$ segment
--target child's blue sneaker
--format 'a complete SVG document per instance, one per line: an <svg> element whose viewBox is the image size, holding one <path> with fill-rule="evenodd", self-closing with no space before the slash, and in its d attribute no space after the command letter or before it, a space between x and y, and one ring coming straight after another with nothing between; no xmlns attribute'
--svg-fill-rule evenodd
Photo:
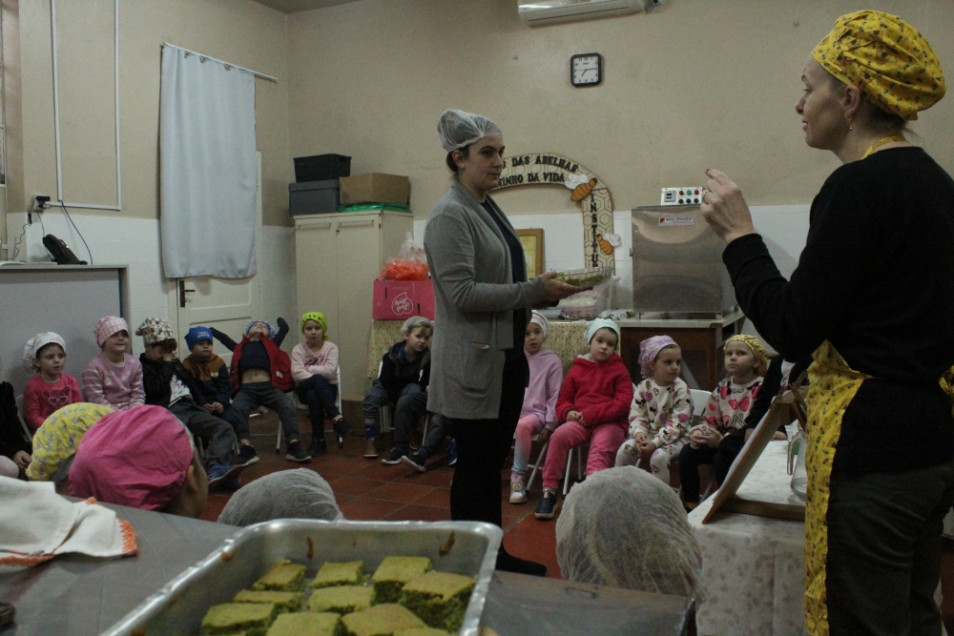
<svg viewBox="0 0 954 636"><path fill-rule="evenodd" d="M231 479L236 479L239 473L243 470L244 466L233 466L226 462L216 462L210 466L207 472L209 489L222 484L227 484Z"/></svg>
<svg viewBox="0 0 954 636"><path fill-rule="evenodd" d="M447 466L455 466L457 462L457 456L456 443L454 439L451 439L448 448L448 455Z"/></svg>
<svg viewBox="0 0 954 636"><path fill-rule="evenodd" d="M557 497L556 492L547 488L543 488L543 495L539 501L535 514L536 519L552 519L555 514L555 509Z"/></svg>

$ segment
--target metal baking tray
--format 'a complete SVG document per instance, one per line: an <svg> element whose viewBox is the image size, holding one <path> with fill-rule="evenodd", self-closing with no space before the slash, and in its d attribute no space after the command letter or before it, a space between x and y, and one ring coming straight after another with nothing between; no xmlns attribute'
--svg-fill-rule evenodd
<svg viewBox="0 0 954 636"><path fill-rule="evenodd" d="M285 519L255 524L238 531L207 557L181 573L103 633L116 636L174 634L198 634L203 616L211 605L230 601L239 590L250 587L279 557L307 565L306 578L312 578L324 561L364 560L364 570L370 575L387 555L428 556L432 561L434 569L477 577L459 634L477 635L503 532L499 527L487 523L454 521L434 522L405 521L399 522L326 521L299 519Z"/></svg>

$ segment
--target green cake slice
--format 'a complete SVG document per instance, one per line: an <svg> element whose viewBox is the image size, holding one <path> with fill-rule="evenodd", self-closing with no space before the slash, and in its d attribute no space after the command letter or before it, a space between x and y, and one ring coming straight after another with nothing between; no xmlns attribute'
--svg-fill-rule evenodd
<svg viewBox="0 0 954 636"><path fill-rule="evenodd" d="M278 559L265 574L253 584L252 590L272 590L299 591L303 588L304 580L305 566L293 563L286 559Z"/></svg>
<svg viewBox="0 0 954 636"><path fill-rule="evenodd" d="M363 561L350 561L348 562L327 562L322 565L315 577L309 584L310 587L320 588L322 587L342 585L356 585L362 583L363 579Z"/></svg>
<svg viewBox="0 0 954 636"><path fill-rule="evenodd" d="M264 636L272 622L277 611L274 605L254 603L226 603L211 606L202 621L202 628L205 634L211 635L232 634L239 632L243 632L250 636Z"/></svg>
<svg viewBox="0 0 954 636"><path fill-rule="evenodd" d="M375 588L377 603L397 603L401 597L401 591L405 583L419 577L425 573L431 570L431 560L427 557L405 556L390 556L384 558L371 578Z"/></svg>
<svg viewBox="0 0 954 636"><path fill-rule="evenodd" d="M297 611L301 605L302 594L298 592L293 592L273 590L240 590L232 600L237 603L270 603L276 606L278 613Z"/></svg>
<svg viewBox="0 0 954 636"><path fill-rule="evenodd" d="M373 605L375 597L375 589L369 586L331 586L314 590L307 603L307 610L313 612L336 612L340 614L345 614L366 609Z"/></svg>
<svg viewBox="0 0 954 636"><path fill-rule="evenodd" d="M336 636L338 633L339 615L331 612L300 612L278 615L268 632L266 636Z"/></svg>
<svg viewBox="0 0 954 636"><path fill-rule="evenodd" d="M473 589L477 578L448 572L430 571L404 585L401 603L407 607L421 618L430 626L455 632L460 628Z"/></svg>
<svg viewBox="0 0 954 636"><path fill-rule="evenodd" d="M406 608L397 604L381 604L362 611L343 616L341 620L347 636L390 636L403 629L414 627L425 627L423 621Z"/></svg>
<svg viewBox="0 0 954 636"><path fill-rule="evenodd" d="M399 630L394 632L393 636L451 636L450 632L443 630L430 627L419 627L417 628L411 628Z"/></svg>

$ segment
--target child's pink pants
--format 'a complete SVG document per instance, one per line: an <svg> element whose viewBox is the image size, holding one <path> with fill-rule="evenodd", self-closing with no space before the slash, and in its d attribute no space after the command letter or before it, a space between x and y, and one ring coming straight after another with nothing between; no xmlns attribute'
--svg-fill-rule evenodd
<svg viewBox="0 0 954 636"><path fill-rule="evenodd" d="M616 453L626 436L624 429L617 423L602 424L592 428L587 428L577 422L569 421L558 426L550 436L550 441L543 472L543 487L556 491L565 470L569 450L588 442L590 446L587 459L586 474L591 475L614 465Z"/></svg>

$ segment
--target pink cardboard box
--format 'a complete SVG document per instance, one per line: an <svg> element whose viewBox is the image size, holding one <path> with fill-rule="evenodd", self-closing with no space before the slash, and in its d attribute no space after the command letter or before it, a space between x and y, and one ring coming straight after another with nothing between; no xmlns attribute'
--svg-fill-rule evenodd
<svg viewBox="0 0 954 636"><path fill-rule="evenodd" d="M409 281L387 280L379 278L374 280L372 318L378 320L403 320L416 315L424 316L433 320L435 311L435 304L432 280L416 281Z"/></svg>

